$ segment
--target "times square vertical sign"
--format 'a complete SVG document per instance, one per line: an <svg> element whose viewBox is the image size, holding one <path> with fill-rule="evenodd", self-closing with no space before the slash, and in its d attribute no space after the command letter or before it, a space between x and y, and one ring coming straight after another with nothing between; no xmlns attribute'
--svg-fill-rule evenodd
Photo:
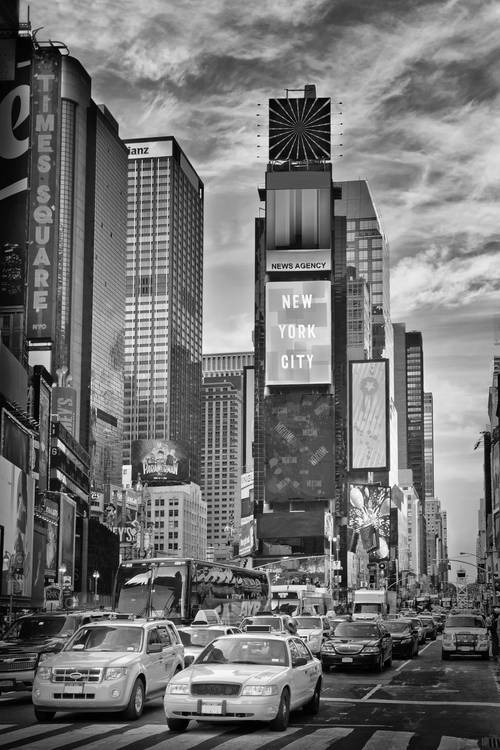
<svg viewBox="0 0 500 750"><path fill-rule="evenodd" d="M61 53L44 50L42 54L34 54L32 86L32 138L31 193L29 225L28 266L27 339L54 339L57 280L58 242L57 211L58 202L57 187L58 138L59 126L58 117Z"/></svg>

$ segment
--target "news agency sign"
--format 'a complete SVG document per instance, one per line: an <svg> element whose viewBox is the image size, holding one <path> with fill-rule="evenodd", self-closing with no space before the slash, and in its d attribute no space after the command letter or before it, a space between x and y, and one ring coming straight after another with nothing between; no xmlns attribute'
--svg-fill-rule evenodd
<svg viewBox="0 0 500 750"><path fill-rule="evenodd" d="M58 112L60 77L60 54L57 50L52 54L45 49L42 54L35 54L33 61L32 106L32 168L31 203L29 217L27 329L27 339L55 339L55 317L57 278L57 231L58 219L55 208L58 204L57 176L58 128L59 121Z"/></svg>
<svg viewBox="0 0 500 750"><path fill-rule="evenodd" d="M266 270L269 272L277 272L281 273L286 272L307 272L331 271L332 265L332 253L331 249L304 249L292 250L288 249L286 250L268 250L266 254Z"/></svg>

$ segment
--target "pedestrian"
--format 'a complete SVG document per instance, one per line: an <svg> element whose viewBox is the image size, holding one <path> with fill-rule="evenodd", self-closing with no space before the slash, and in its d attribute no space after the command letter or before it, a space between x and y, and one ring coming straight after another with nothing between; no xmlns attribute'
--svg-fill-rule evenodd
<svg viewBox="0 0 500 750"><path fill-rule="evenodd" d="M497 659L499 651L499 638L500 634L499 630L500 626L500 620L499 616L500 609L496 607L493 610L491 620L490 630L491 652L492 658Z"/></svg>

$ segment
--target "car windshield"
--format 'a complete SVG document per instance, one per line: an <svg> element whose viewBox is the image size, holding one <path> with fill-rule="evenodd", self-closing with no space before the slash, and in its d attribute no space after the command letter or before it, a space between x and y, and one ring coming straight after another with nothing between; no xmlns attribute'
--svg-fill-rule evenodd
<svg viewBox="0 0 500 750"><path fill-rule="evenodd" d="M446 624L446 628L483 628L484 624L481 617L467 616L452 616L447 619Z"/></svg>
<svg viewBox="0 0 500 750"><path fill-rule="evenodd" d="M211 664L215 663L234 664L253 664L279 666L288 666L288 657L285 643L279 640L263 638L255 639L228 639L217 639L207 646L197 659L195 664Z"/></svg>
<svg viewBox="0 0 500 750"><path fill-rule="evenodd" d="M343 622L336 626L334 633L335 637L362 638L377 638L379 635L378 629L372 624L359 622L355 623Z"/></svg>
<svg viewBox="0 0 500 750"><path fill-rule="evenodd" d="M399 620L393 621L385 621L385 625L387 629L391 633L400 633L408 631L410 628L410 623Z"/></svg>
<svg viewBox="0 0 500 750"><path fill-rule="evenodd" d="M298 628L307 629L322 629L322 621L320 617L302 616L294 617Z"/></svg>
<svg viewBox="0 0 500 750"><path fill-rule="evenodd" d="M130 626L124 627L117 627L106 625L81 628L67 645L65 650L71 650L101 652L110 651L116 652L131 651L139 651L141 647L142 637L142 628Z"/></svg>
<svg viewBox="0 0 500 750"><path fill-rule="evenodd" d="M246 618L242 623L241 628L244 629L247 625L270 626L273 631L274 630L278 631L282 629L282 624L280 619L275 617L264 617L260 616L256 618Z"/></svg>
<svg viewBox="0 0 500 750"><path fill-rule="evenodd" d="M194 630L187 630L179 629L179 634L182 642L185 647L204 647L213 640L218 637L224 635L224 631L220 629L205 629L201 628Z"/></svg>
<svg viewBox="0 0 500 750"><path fill-rule="evenodd" d="M74 632L78 625L78 620L75 616L61 617L42 616L33 618L22 619L12 625L3 638L8 641L21 639L22 640L34 640L43 639Z"/></svg>

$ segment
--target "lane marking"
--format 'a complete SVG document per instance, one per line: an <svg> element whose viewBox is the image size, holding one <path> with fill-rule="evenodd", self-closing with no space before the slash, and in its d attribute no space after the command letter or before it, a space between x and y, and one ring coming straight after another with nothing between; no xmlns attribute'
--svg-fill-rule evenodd
<svg viewBox="0 0 500 750"><path fill-rule="evenodd" d="M332 727L327 729L319 729L299 739L293 741L285 746L287 750L304 750L304 745L306 741L308 747L312 747L316 750L328 750L332 741L336 741L344 738L351 734L354 730L346 727ZM275 734L272 739L277 739ZM382 749L387 750L387 745Z"/></svg>
<svg viewBox="0 0 500 750"><path fill-rule="evenodd" d="M363 696L362 701L367 701L370 697L372 695L380 688L382 687L382 683L380 683L375 686L367 693Z"/></svg>
<svg viewBox="0 0 500 750"><path fill-rule="evenodd" d="M373 704L380 703L384 704L413 705L419 705L423 706L428 705L452 706L479 707L489 707L500 708L500 702L487 702L465 701L444 701L407 700L401 699L394 700L390 699L369 699L363 698L359 699L351 698L330 698L321 696L321 701L335 703L335 702L344 703L368 703Z"/></svg>
<svg viewBox="0 0 500 750"><path fill-rule="evenodd" d="M478 740L445 736L443 736L437 750L476 750L481 747Z"/></svg>
<svg viewBox="0 0 500 750"><path fill-rule="evenodd" d="M404 662L395 669L396 672L399 672L405 666L412 663L411 660L408 660Z"/></svg>

